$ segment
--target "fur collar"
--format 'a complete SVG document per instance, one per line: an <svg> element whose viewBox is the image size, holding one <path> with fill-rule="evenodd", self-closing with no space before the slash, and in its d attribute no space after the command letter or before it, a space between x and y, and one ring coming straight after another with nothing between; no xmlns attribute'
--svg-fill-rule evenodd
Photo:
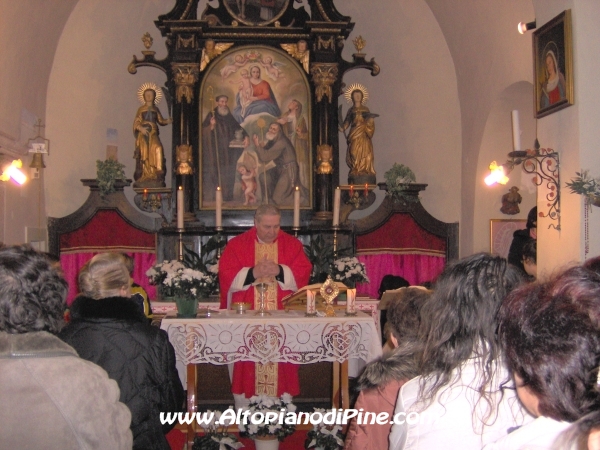
<svg viewBox="0 0 600 450"><path fill-rule="evenodd" d="M382 386L393 380L403 381L411 379L418 375L417 363L414 353L400 349L397 349L384 355L380 358L367 365L357 381L356 390L362 390Z"/></svg>
<svg viewBox="0 0 600 450"><path fill-rule="evenodd" d="M74 301L70 309L72 320L101 319L108 319L142 321L146 320L137 303L129 298L117 297L110 297L98 300L83 296L79 296Z"/></svg>

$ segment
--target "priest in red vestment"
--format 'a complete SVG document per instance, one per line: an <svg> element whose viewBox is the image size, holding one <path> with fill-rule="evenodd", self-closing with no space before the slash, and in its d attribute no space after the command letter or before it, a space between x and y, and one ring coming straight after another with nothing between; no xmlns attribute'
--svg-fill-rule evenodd
<svg viewBox="0 0 600 450"><path fill-rule="evenodd" d="M255 310L259 307L259 295L253 284L256 280L271 280L265 295L266 309L283 309L281 301L283 297L296 291L308 283L312 266L305 254L301 242L294 237L280 230L281 213L275 205L261 205L256 209L253 228L229 241L219 262L219 274L221 298L221 309L230 308L231 302L249 302ZM236 397L236 407L242 394L247 399L254 395L261 394L278 397L287 392L293 396L299 394L298 365L283 363L256 364L252 362L235 362L233 372L232 391Z"/></svg>

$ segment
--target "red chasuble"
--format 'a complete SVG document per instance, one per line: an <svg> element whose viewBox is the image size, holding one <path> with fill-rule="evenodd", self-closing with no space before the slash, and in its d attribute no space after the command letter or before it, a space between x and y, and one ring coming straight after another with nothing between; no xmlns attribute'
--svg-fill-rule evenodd
<svg viewBox="0 0 600 450"><path fill-rule="evenodd" d="M219 263L219 275L221 298L221 308L227 309L227 295L234 279L241 269L254 267L255 263L256 248L259 244L255 227L248 231L232 239L226 246ZM275 241L277 245L277 263L288 266L292 271L298 288L307 285L312 267L299 240L292 236L280 231ZM236 362L234 366L232 385L232 393L237 394L243 394L248 398L256 394L256 365L252 362ZM298 369L297 365L286 363L279 363L276 375L277 381L277 397L286 392L294 396L299 394ZM255 300L255 289L251 287L244 291L233 293L231 302L247 302L254 306ZM277 309L283 309L281 299L293 291L283 290L277 282Z"/></svg>

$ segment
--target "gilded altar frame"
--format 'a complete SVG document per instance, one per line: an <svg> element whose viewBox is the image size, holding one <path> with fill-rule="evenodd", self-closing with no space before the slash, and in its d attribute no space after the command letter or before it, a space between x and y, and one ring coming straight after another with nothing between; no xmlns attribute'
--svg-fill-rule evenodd
<svg viewBox="0 0 600 450"><path fill-rule="evenodd" d="M199 0L177 0L171 11L158 17L155 24L165 39L168 55L162 60L155 59L155 52L148 48L142 52L143 58L134 57L128 68L130 73L136 73L139 66L150 66L164 71L167 77L165 88L172 100L173 134L171 159L167 154L167 168L174 171L171 188L174 192L181 185L185 193L186 222L193 221L197 227L214 227L214 203L207 202L203 185L202 148L202 124L208 109L206 80L223 68L219 66L229 57L239 55L242 49L255 50L275 57L300 83L302 74L307 105L302 106L307 113L308 153L303 162L307 167L301 179L306 183L307 200L302 204L301 219L302 226L330 227L333 205L333 189L340 184L339 167L338 105L344 86L343 77L346 72L358 68L370 70L372 75L379 74L379 66L358 49L349 62L340 56L354 25L350 18L339 13L331 0L308 0L308 9L292 0L274 0L262 3L256 0L218 0L215 6L207 5L203 12L198 10ZM240 191L237 187L237 200L223 206L223 227L252 224L253 208L240 202ZM188 155L191 149L192 173L178 173L178 153ZM283 205L282 225L292 225L292 211L287 209L291 205ZM282 88L281 100L284 114L287 109L287 97ZM235 108L234 99L230 99L229 108ZM236 82L243 81L236 75Z"/></svg>

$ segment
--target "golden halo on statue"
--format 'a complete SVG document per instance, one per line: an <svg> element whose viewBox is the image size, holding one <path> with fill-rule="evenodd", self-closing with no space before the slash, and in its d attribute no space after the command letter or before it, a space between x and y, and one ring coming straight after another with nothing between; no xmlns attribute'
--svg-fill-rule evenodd
<svg viewBox="0 0 600 450"><path fill-rule="evenodd" d="M163 95L162 90L158 88L156 84L151 82L144 82L140 87L137 92L138 100L139 98L140 103L145 104L144 93L146 90L150 89L154 90L155 94L154 105L158 104L161 100Z"/></svg>
<svg viewBox="0 0 600 450"><path fill-rule="evenodd" d="M359 83L355 83L351 85L344 91L344 95L348 103L352 104L353 102L352 96L352 92L357 90L361 91L363 96L362 99L361 104L363 105L367 102L369 95L367 90L366 87Z"/></svg>

